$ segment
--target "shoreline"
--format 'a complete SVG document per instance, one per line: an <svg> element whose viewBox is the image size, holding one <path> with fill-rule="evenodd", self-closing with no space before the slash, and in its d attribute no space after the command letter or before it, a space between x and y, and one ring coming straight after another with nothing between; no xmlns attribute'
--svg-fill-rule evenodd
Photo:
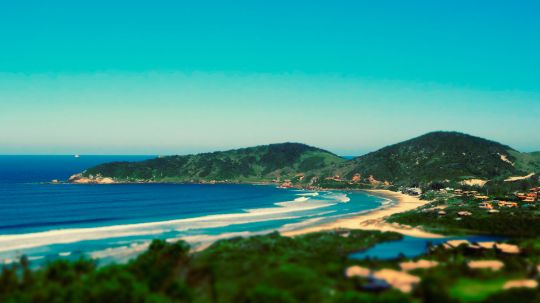
<svg viewBox="0 0 540 303"><path fill-rule="evenodd" d="M8 234L0 235L0 252L12 251L54 244L65 244L88 240L95 240L102 239L103 232L116 237L120 237L136 235L148 235L159 234L162 229L172 224L187 223L195 221L216 219L224 217L242 217L250 215L249 213L234 213L230 214L209 215L201 217L177 219L153 222L136 223L94 227L90 228L77 228L57 229L20 234ZM355 191L361 191L369 195L376 196L393 201L387 204L382 205L367 212L344 218L340 218L334 221L328 221L307 227L282 231L278 228L274 230L285 236L294 236L309 233L339 229L356 229L386 231L391 231L414 237L425 238L438 238L443 236L424 231L418 228L384 222L385 218L393 214L414 209L430 202L417 198L388 190L373 189L369 190L351 190ZM196 247L197 251L202 250L213 242L213 240L200 247ZM151 226L152 230L143 230ZM287 208L279 210L286 212ZM330 190L342 192L344 190Z"/></svg>
<svg viewBox="0 0 540 303"><path fill-rule="evenodd" d="M367 189L362 191L373 195L394 201L390 205L380 207L370 212L358 215L348 218L342 218L335 221L301 229L282 232L282 236L290 236L292 237L309 233L341 229L350 229L375 230L384 232L388 231L400 233L400 234L419 238L441 238L445 236L428 232L421 229L395 223L386 222L386 218L394 214L412 210L429 203L431 201L421 200L416 197L388 190L378 189Z"/></svg>

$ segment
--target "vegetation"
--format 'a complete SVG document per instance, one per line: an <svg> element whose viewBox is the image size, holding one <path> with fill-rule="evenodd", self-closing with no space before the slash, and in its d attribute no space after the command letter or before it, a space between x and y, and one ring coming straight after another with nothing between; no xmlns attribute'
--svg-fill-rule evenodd
<svg viewBox="0 0 540 303"><path fill-rule="evenodd" d="M168 182L190 182L213 181L244 182L269 182L275 179L291 179L301 174L331 166L345 160L329 152L320 149L297 143L283 143L226 151L184 156L172 156L153 159L140 162L117 162L99 165L89 169L82 174L86 177L92 177L97 176L110 177L118 181L136 182L141 181Z"/></svg>
<svg viewBox="0 0 540 303"><path fill-rule="evenodd" d="M171 243L155 240L146 252L127 264L97 267L95 261L81 260L73 262L58 260L34 271L28 270L28 262L24 256L19 264L4 267L0 276L0 302L7 302L236 302L278 303L311 302L506 302L511 297L511 302L538 302L540 295L538 288L504 291L501 286L510 279L520 279L537 276L536 264L540 262L540 239L533 238L517 243L524 249L520 255L508 255L495 250L472 250L464 246L451 250L433 246L428 253L420 258L438 261L440 265L434 268L413 270L409 273L420 277L421 281L410 294L391 289L373 291L364 287L371 282L365 278L347 278L344 271L348 266L357 265L374 270L386 268L397 269L404 259L390 260L378 260L374 259L352 260L348 258L349 254L383 241L398 240L400 236L394 233L343 230L333 232L315 233L294 238L282 237L277 233L247 238L236 238L217 242L205 250L190 254L188 245L183 242ZM500 271L472 270L467 267L466 261L481 259L499 259L506 266Z"/></svg>
<svg viewBox="0 0 540 303"><path fill-rule="evenodd" d="M337 233L315 233L296 238L281 237L278 233L248 238L236 238L217 242L202 252L189 255L189 247L183 242L171 244L158 240L154 241L147 252L125 265L110 265L98 268L93 261L83 260L72 262L58 260L35 271L29 271L27 259L14 266L4 266L0 279L0 302L230 302L342 302L338 298L347 297L347 291L354 291L354 284L344 278L343 272L348 260L347 255L351 252L367 248L381 241L400 239L399 234L355 231L344 237ZM386 297L394 298L397 303L404 295L391 291Z"/></svg>
<svg viewBox="0 0 540 303"><path fill-rule="evenodd" d="M528 166L522 165L518 168L513 165L519 158L522 164L525 156L509 147L496 142L456 132L434 132L403 142L389 146L377 151L357 158L342 165L340 169L341 174L349 178L356 174L364 176L372 175L378 180L386 180L398 185L417 186L439 181L439 182L454 181L479 178L488 180L496 178L526 174L534 161L529 157L530 162Z"/></svg>
<svg viewBox="0 0 540 303"><path fill-rule="evenodd" d="M444 234L479 234L521 237L532 237L537 236L540 229L540 211L534 203L530 204L526 203L518 203L519 206L511 208L505 207L498 207L496 203L492 203L497 213L488 213L488 211L479 207L480 201L470 197L454 197L443 195L437 195L429 197L435 201L418 209L393 215L387 221L414 226L418 226L431 231ZM458 212L470 212L470 216L460 216ZM438 213L442 210L444 214Z"/></svg>
<svg viewBox="0 0 540 303"><path fill-rule="evenodd" d="M83 173L83 177L109 177L121 182L265 182L291 180L293 185L302 186L317 186L325 188L362 188L384 183L378 181L384 181L395 186L426 186L435 182L447 184L469 179L484 179L496 183L510 176L522 176L534 172L540 173L540 153L522 153L499 143L468 135L454 132L434 132L400 143L396 144L348 161L326 151L302 144L294 143L275 144L227 151L183 156L170 156L138 162L117 162L100 165L89 169ZM327 180L340 175L341 184ZM362 178L355 182L351 182L355 176Z"/></svg>
<svg viewBox="0 0 540 303"><path fill-rule="evenodd" d="M514 151L512 151L513 156L517 159L516 163L516 167L521 170L524 171L531 172L535 172L539 173L540 171L540 152L526 153L521 153Z"/></svg>
<svg viewBox="0 0 540 303"><path fill-rule="evenodd" d="M481 301L487 298L491 295L500 291L506 281L504 278L491 279L487 280L478 280L467 278L463 278L458 280L455 284L450 290L450 295L455 298L459 298L465 302L476 302Z"/></svg>

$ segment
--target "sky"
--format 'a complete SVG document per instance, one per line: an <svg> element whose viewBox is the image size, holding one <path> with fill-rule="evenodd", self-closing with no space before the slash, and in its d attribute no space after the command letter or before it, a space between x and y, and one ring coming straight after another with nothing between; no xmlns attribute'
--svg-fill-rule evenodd
<svg viewBox="0 0 540 303"><path fill-rule="evenodd" d="M314 145L342 155L358 155L434 130L455 130L499 141L522 151L540 151L540 1L289 1L205 1L136 1L36 1L0 1L0 154L184 154L290 141Z"/></svg>

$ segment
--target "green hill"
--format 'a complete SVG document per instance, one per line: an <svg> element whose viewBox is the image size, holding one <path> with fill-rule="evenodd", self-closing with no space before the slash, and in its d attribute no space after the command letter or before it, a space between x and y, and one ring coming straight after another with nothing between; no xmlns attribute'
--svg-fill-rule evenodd
<svg viewBox="0 0 540 303"><path fill-rule="evenodd" d="M289 143L275 144L225 151L182 156L170 156L138 162L117 162L100 165L89 169L80 176L90 182L106 177L119 182L267 182L277 179L282 180L291 179L296 183L306 184L314 177L318 177L316 184L322 187L336 188L351 187L349 183L355 175L361 175L361 180L354 186L377 181L387 181L396 185L412 185L448 181L460 181L474 179L489 180L503 184L506 177L524 176L533 172L540 173L540 152L532 153L521 153L508 146L492 141L456 132L433 132L406 141L385 147L377 151L347 161L325 150L298 143Z"/></svg>
<svg viewBox="0 0 540 303"><path fill-rule="evenodd" d="M282 143L225 151L182 156L169 156L138 162L116 162L99 165L83 172L82 177L93 179L100 177L109 177L118 182L135 182L142 181L165 182L191 182L214 181L243 182L262 182L277 179L290 179L300 174L332 166L345 161L345 160L327 151L299 143Z"/></svg>
<svg viewBox="0 0 540 303"><path fill-rule="evenodd" d="M406 185L428 183L433 181L477 179L490 179L525 174L535 161L525 162L524 158L531 159L536 155L525 156L508 146L492 141L456 132L432 132L425 135L383 148L379 150L354 159L340 166L336 171L347 178L350 178L356 174L366 177L371 175L377 180Z"/></svg>
<svg viewBox="0 0 540 303"><path fill-rule="evenodd" d="M513 156L517 159L516 163L516 167L521 170L523 171L540 173L540 152L525 153L521 153L517 152L513 151L515 152L512 152Z"/></svg>

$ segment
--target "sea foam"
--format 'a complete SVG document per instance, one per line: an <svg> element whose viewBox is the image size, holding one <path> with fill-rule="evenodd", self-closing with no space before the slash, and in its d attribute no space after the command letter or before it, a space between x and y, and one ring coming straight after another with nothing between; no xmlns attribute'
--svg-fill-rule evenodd
<svg viewBox="0 0 540 303"><path fill-rule="evenodd" d="M70 228L23 234L0 235L0 252L4 252L43 246L53 244L64 244L82 241L138 236L155 236L172 230L183 231L190 229L211 228L227 226L234 224L242 224L265 221L286 219L292 216L282 216L289 213L306 211L335 205L336 201L343 202L345 195L328 196L323 200L313 200L307 197L300 197L290 201L275 203L276 207L249 209L245 209L244 212L203 216L191 218L145 223L128 224L88 228Z"/></svg>

